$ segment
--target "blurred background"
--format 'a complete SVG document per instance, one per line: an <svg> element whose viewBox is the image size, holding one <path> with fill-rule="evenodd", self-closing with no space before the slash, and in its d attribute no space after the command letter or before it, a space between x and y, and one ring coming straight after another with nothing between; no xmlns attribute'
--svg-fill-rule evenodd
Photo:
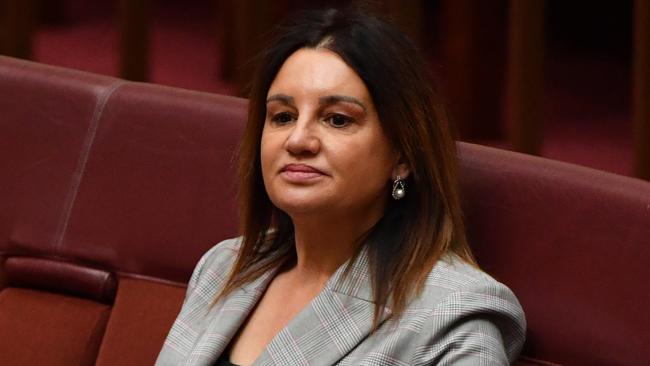
<svg viewBox="0 0 650 366"><path fill-rule="evenodd" d="M552 0L385 0L371 2L374 8L388 16L414 40L427 60L449 107L451 118L461 140L529 153L650 180L650 0L572 1ZM258 53L277 24L293 12L305 8L346 5L352 1L279 0L273 1L247 0L0 0L0 54L107 75L209 92L243 96Z"/></svg>

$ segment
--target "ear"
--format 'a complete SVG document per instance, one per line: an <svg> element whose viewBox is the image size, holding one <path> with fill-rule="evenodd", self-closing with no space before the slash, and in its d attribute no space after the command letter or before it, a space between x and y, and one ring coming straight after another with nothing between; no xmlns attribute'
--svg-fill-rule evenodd
<svg viewBox="0 0 650 366"><path fill-rule="evenodd" d="M404 180L408 177L410 173L410 169L408 167L406 163L399 162L393 170L392 175L392 179L395 180L398 176L403 180Z"/></svg>

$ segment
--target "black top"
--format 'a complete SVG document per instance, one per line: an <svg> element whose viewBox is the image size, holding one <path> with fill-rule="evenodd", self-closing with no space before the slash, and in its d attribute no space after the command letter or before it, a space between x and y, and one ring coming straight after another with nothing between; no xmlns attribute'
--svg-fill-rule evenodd
<svg viewBox="0 0 650 366"><path fill-rule="evenodd" d="M229 352L225 352L221 354L221 355L216 361L214 365L215 366L239 366L235 364L234 364L229 361Z"/></svg>

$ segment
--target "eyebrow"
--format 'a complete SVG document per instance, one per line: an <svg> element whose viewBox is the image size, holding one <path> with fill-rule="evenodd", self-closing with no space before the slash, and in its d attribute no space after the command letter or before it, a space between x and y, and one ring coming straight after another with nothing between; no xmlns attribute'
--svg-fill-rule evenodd
<svg viewBox="0 0 650 366"><path fill-rule="evenodd" d="M267 98L266 102L267 104L273 101L278 101L284 103L282 104L290 105L294 105L295 103L294 98L290 96L283 94L275 94Z"/></svg>
<svg viewBox="0 0 650 366"><path fill-rule="evenodd" d="M365 105L359 100L353 97L341 95L330 95L332 96L327 96L319 98L319 105L328 105L335 104L341 102L351 103L356 104L362 108L366 112L367 110Z"/></svg>
<svg viewBox="0 0 650 366"><path fill-rule="evenodd" d="M365 105L359 100L355 98L350 96L340 95L329 95L331 96L319 97L319 105L330 105L335 104L341 102L352 103L357 105L361 107L365 112L367 109ZM280 102L286 105L295 105L295 101L294 98L285 94L275 94L267 98L266 102L267 104L271 102L276 101Z"/></svg>

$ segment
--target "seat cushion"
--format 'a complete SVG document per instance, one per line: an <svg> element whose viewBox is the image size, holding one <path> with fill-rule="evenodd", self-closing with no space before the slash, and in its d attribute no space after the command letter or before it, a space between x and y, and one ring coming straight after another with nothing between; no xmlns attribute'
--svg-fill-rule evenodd
<svg viewBox="0 0 650 366"><path fill-rule="evenodd" d="M119 365L123 366L152 365L155 361L174 320L180 310L185 293L185 287L163 284L141 279L121 278L113 309L99 354L96 365L100 366Z"/></svg>
<svg viewBox="0 0 650 366"><path fill-rule="evenodd" d="M80 298L33 290L9 287L0 291L0 353L3 365L46 365L57 366L94 365L96 357L111 308L107 305Z"/></svg>

